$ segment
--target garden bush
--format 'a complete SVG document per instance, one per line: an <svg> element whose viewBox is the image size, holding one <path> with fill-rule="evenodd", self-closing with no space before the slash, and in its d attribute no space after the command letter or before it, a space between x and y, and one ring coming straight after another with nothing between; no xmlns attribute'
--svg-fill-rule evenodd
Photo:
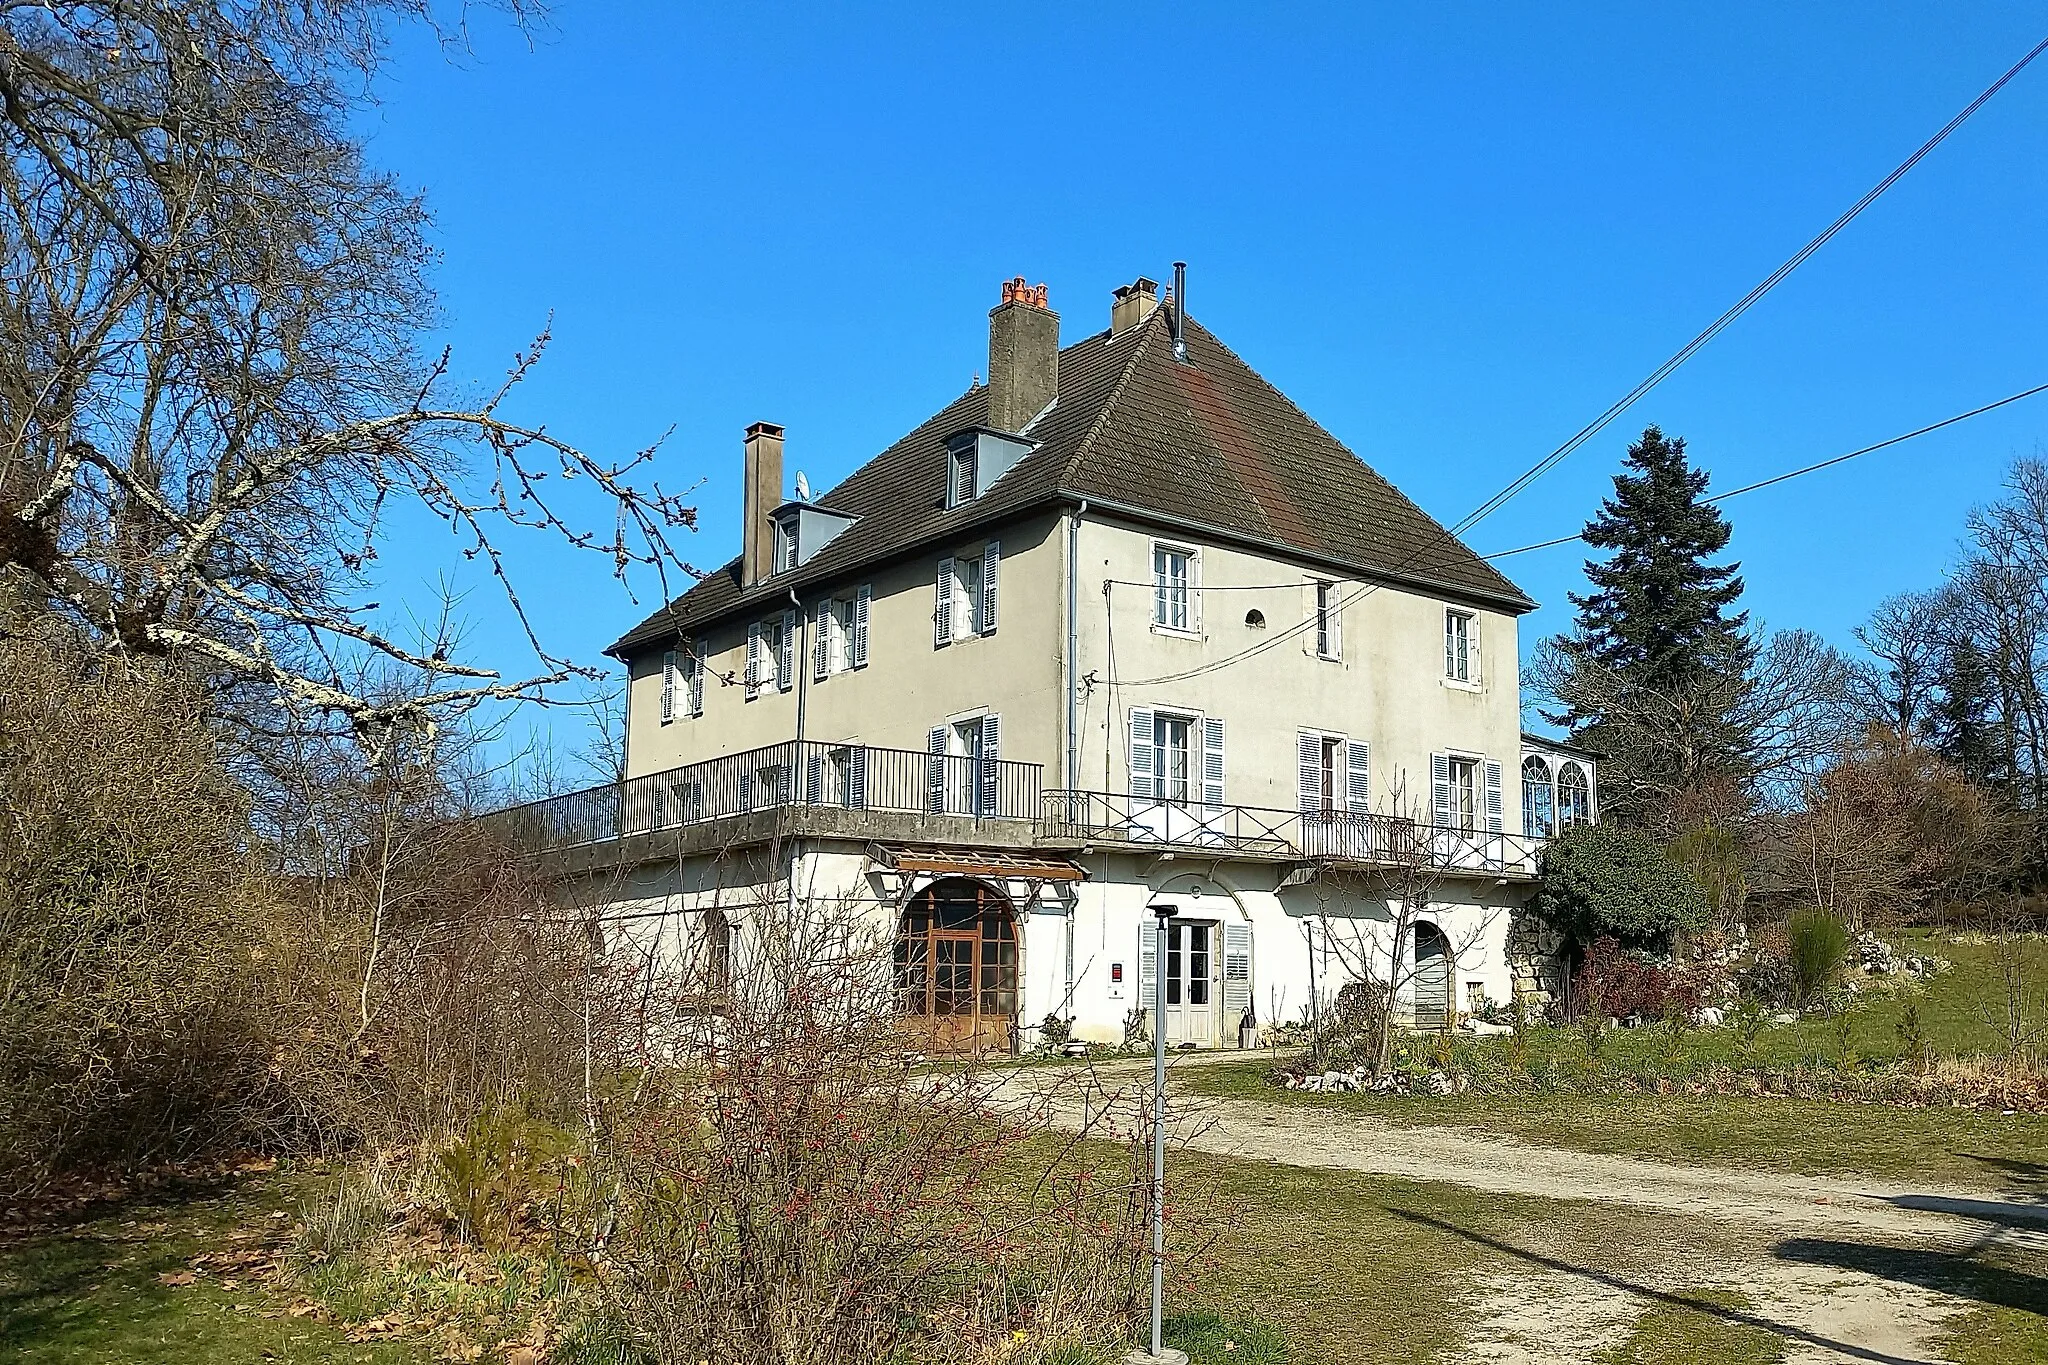
<svg viewBox="0 0 2048 1365"><path fill-rule="evenodd" d="M1543 854L1535 905L1539 914L1581 948L1610 937L1626 948L1668 951L1679 936L1705 925L1709 912L1705 893L1687 872L1675 865L1652 839L1615 826L1576 825L1548 845Z"/></svg>
<svg viewBox="0 0 2048 1365"><path fill-rule="evenodd" d="M1574 1015L1593 1013L1605 1018L1650 1020L1672 1018L1690 1020L1704 1004L1705 984L1701 973L1624 948L1616 938L1602 937L1593 943L1574 978L1572 996Z"/></svg>
<svg viewBox="0 0 2048 1365"><path fill-rule="evenodd" d="M1847 926L1837 917L1817 909L1795 911L1787 925L1787 961L1791 968L1794 1004L1803 1007L1815 1001L1839 973L1849 954L1852 940Z"/></svg>

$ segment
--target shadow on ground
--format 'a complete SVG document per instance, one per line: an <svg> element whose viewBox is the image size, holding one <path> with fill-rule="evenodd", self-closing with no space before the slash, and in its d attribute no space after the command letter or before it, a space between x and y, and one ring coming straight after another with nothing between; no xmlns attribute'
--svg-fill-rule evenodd
<svg viewBox="0 0 2048 1365"><path fill-rule="evenodd" d="M1771 1333L1786 1341L1807 1344L1875 1365L1922 1365L1918 1361L1846 1342L1753 1312L1735 1308L1709 1298L1662 1290L1617 1274L1522 1248L1488 1235L1427 1214L1390 1207L1395 1216L1443 1231L1534 1265L1569 1274L1640 1297L1647 1302L1691 1310L1729 1322Z"/></svg>
<svg viewBox="0 0 2048 1365"><path fill-rule="evenodd" d="M1977 1249L1945 1251L1905 1249L1878 1244L1803 1238L1781 1241L1773 1253L1782 1260L1842 1269L1929 1289L1981 1304L2017 1309L2039 1315L2048 1314L2048 1279L1977 1259Z"/></svg>

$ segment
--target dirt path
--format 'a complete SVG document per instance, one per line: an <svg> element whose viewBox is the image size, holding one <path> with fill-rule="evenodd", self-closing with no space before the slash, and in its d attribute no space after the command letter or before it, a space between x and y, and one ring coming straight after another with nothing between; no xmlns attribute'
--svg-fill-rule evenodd
<svg viewBox="0 0 2048 1365"><path fill-rule="evenodd" d="M1573 1247L1533 1238L1518 1245L1486 1239L1480 1300L1466 1342L1449 1360L1524 1365L1580 1365L1625 1337L1642 1310L1653 1305L1692 1307L1766 1328L1782 1337L1789 1362L1936 1362L1943 1321L1974 1304L1956 1290L1959 1259L1993 1245L2048 1256L2048 1204L1957 1188L1684 1166L1538 1146L1460 1129L1399 1127L1329 1106L1178 1097L1178 1136L1194 1149L1245 1159L1455 1185L1493 1193L1621 1206L1672 1216L1677 1253L1658 1256L1652 1269L1614 1270L1613 1248ZM1077 1077L1028 1076L1016 1090L1052 1095L1058 1122L1126 1128L1137 1116L1150 1076L1122 1071L1100 1075L1095 1087ZM1694 1297L1700 1290L1733 1291L1751 1307L1726 1306Z"/></svg>

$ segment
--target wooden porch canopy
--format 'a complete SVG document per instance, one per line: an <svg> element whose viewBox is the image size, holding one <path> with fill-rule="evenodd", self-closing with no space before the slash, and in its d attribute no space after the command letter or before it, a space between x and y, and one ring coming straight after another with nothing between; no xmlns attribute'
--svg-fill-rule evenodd
<svg viewBox="0 0 2048 1365"><path fill-rule="evenodd" d="M1071 860L1052 856L994 850L945 850L876 844L869 849L876 862L901 873L927 873L936 876L960 876L1005 880L1014 878L1036 883L1083 880L1085 872Z"/></svg>

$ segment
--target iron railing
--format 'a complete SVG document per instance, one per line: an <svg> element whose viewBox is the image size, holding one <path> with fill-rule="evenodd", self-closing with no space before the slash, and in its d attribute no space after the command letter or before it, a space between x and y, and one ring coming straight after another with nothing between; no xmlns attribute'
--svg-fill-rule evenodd
<svg viewBox="0 0 2048 1365"><path fill-rule="evenodd" d="M1036 819L1040 806L1043 765L818 741L790 741L530 803L483 817L513 843L540 850L559 849L786 807L833 808L858 811L1023 820Z"/></svg>
<svg viewBox="0 0 2048 1365"><path fill-rule="evenodd" d="M1435 826L1399 817L1341 811L1303 811L1181 801L1055 788L1044 794L1042 828L1045 837L1292 856L1386 866L1412 866L1436 871L1533 872L1545 839L1488 830Z"/></svg>

